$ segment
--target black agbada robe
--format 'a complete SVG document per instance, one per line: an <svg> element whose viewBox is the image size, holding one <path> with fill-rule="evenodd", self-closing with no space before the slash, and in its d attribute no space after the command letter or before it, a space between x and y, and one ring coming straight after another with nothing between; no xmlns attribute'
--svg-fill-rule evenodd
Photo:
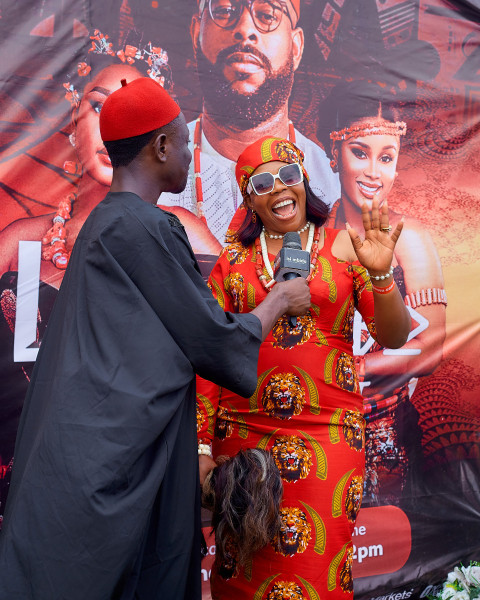
<svg viewBox="0 0 480 600"><path fill-rule="evenodd" d="M38 355L18 431L12 480L0 544L0 598L7 600L105 600L114 599L165 600L200 599L200 516L195 398L195 373L248 397L256 386L256 367L262 327L256 316L224 314L204 282L179 219L149 204L132 193L109 193L87 219L78 237Z"/></svg>

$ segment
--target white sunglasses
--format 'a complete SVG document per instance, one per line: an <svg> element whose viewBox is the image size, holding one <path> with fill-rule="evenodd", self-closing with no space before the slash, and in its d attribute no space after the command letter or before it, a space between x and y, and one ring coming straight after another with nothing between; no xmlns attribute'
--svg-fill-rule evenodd
<svg viewBox="0 0 480 600"><path fill-rule="evenodd" d="M289 187L301 183L303 180L303 172L300 163L292 163L281 166L276 175L269 172L258 173L250 177L246 190L248 194L254 191L256 195L263 195L272 192L277 178L285 185Z"/></svg>

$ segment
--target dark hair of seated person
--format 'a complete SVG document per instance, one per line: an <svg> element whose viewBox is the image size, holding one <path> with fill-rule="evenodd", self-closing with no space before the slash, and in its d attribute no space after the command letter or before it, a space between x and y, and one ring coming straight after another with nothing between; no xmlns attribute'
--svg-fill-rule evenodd
<svg viewBox="0 0 480 600"><path fill-rule="evenodd" d="M253 553L278 538L281 524L280 513L280 505L283 494L283 485L279 471L270 452L256 448L243 450L233 457L221 456L217 458L218 465L208 475L202 488L202 506L212 511L212 527L215 534L216 556L221 563L229 553L231 547L235 548L235 559L238 564L244 565Z"/></svg>

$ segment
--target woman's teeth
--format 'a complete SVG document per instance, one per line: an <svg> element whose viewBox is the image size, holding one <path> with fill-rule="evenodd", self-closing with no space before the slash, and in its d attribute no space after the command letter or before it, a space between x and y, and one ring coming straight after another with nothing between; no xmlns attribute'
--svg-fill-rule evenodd
<svg viewBox="0 0 480 600"><path fill-rule="evenodd" d="M294 204L293 200L289 199L287 199L287 200L279 202L272 207L272 211L276 214L280 216L285 216L291 212L292 212L294 208ZM288 208L285 207L291 207L291 210Z"/></svg>
<svg viewBox="0 0 480 600"><path fill-rule="evenodd" d="M381 186L368 186L368 185L361 182L358 182L359 188L369 194L373 194L378 193L381 188Z"/></svg>

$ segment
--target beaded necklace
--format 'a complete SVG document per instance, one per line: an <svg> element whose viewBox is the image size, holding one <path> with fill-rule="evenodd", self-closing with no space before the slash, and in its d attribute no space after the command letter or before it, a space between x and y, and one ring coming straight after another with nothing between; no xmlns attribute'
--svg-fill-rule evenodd
<svg viewBox="0 0 480 600"><path fill-rule="evenodd" d="M264 231L262 230L259 237L255 240L256 258L255 270L258 277L264 288L269 292L271 288L275 283L274 274L268 255L268 251ZM313 276L319 253L319 245L321 226L315 226L312 222L310 225L308 238L305 250L310 253L310 272L306 279L307 283L311 280ZM264 266L271 281L267 281L267 277L263 272Z"/></svg>
<svg viewBox="0 0 480 600"><path fill-rule="evenodd" d="M202 114L200 114L196 121L194 132L193 158L194 166L194 178L196 201L197 215L206 225L207 223L203 208L203 191L201 175L201 151L202 129ZM288 130L289 140L295 144L295 130L292 121L289 121Z"/></svg>
<svg viewBox="0 0 480 600"><path fill-rule="evenodd" d="M53 218L53 226L47 232L42 240L42 259L46 261L51 260L55 267L61 270L65 270L67 268L71 252L66 249L66 242L67 234L65 226L65 222L69 219L73 203L77 197L73 192L60 202L56 213Z"/></svg>
<svg viewBox="0 0 480 600"><path fill-rule="evenodd" d="M264 227L263 229L265 235L271 239L283 239L285 236L285 234L270 234ZM310 222L308 220L306 224L306 225L302 228L296 231L299 235L300 234L307 230L310 226Z"/></svg>

